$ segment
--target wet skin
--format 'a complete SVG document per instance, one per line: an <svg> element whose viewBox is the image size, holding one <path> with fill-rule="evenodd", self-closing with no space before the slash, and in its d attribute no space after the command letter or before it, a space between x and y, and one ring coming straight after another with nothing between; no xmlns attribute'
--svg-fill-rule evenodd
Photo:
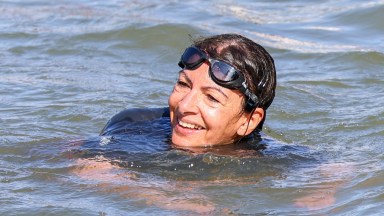
<svg viewBox="0 0 384 216"><path fill-rule="evenodd" d="M179 77L169 98L170 115L172 131L172 140L173 144L181 146L205 146L231 144L242 136L246 135L251 132L251 128L246 128L250 118L250 114L242 111L242 106L244 97L239 91L225 88L218 85L210 78L208 73L209 65L205 62L201 66L194 70L183 70L179 73ZM255 122L258 124L264 114L262 108L257 108Z"/></svg>

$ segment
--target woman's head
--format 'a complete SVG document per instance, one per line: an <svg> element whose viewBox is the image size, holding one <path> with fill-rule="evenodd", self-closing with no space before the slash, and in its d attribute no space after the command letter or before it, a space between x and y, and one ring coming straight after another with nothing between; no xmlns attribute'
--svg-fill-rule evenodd
<svg viewBox="0 0 384 216"><path fill-rule="evenodd" d="M248 85L252 92L255 93L258 98L258 102L257 106L262 108L265 110L269 107L273 100L275 95L276 81L276 75L274 61L270 55L262 46L247 38L236 34L223 34L206 38L195 42L194 46L204 51L212 58L223 60L230 64L238 70L244 75Z"/></svg>
<svg viewBox="0 0 384 216"><path fill-rule="evenodd" d="M172 142L177 145L192 146L227 144L231 143L250 133L257 128L261 128L266 110L272 102L275 93L276 79L274 63L272 58L265 49L248 38L235 34L224 34L201 39L193 43L192 47L186 49L179 64L183 69L179 74L179 78L169 99L172 130Z"/></svg>

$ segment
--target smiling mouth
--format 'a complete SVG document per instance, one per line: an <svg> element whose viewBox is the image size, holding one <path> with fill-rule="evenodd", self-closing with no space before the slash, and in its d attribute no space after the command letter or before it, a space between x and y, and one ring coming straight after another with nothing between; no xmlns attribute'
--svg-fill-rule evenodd
<svg viewBox="0 0 384 216"><path fill-rule="evenodd" d="M200 130L204 129L203 127L193 124L181 121L182 120L178 120L178 124L182 127L191 129Z"/></svg>

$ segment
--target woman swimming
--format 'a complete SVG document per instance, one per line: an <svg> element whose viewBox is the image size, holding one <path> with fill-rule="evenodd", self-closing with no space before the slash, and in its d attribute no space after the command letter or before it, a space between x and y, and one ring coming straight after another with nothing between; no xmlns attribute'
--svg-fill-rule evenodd
<svg viewBox="0 0 384 216"><path fill-rule="evenodd" d="M144 116L143 119L162 116L170 116L171 128L171 140L174 145L188 147L199 147L234 144L244 137L257 133L261 130L266 116L266 111L274 99L276 84L276 73L273 59L263 47L249 39L237 34L223 34L197 40L185 50L180 59L179 64L181 68L177 81L169 98L169 110L142 110L124 111L113 118L106 126L100 134L105 135L111 134L111 128L116 129L116 124L122 125L120 121L138 119L137 116Z"/></svg>

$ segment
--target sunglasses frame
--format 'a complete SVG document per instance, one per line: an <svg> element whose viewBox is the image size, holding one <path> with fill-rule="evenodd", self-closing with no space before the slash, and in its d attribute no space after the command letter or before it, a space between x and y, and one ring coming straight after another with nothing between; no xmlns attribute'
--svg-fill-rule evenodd
<svg viewBox="0 0 384 216"><path fill-rule="evenodd" d="M242 92L248 99L246 105L246 109L250 111L254 109L258 104L258 97L253 93L249 89L243 74L232 66L232 65L224 61L211 58L204 52L198 48L193 46L187 48L182 55L178 64L182 69L193 70L197 69L203 63L207 61L209 62L209 75L212 80L217 84L223 87L231 89L236 89ZM217 63L224 64L228 67L235 72L235 76L238 77L233 80L225 81L221 80L215 76L215 74L211 68ZM185 55L192 50L198 54L199 58L195 63L187 63L183 61L184 55Z"/></svg>

